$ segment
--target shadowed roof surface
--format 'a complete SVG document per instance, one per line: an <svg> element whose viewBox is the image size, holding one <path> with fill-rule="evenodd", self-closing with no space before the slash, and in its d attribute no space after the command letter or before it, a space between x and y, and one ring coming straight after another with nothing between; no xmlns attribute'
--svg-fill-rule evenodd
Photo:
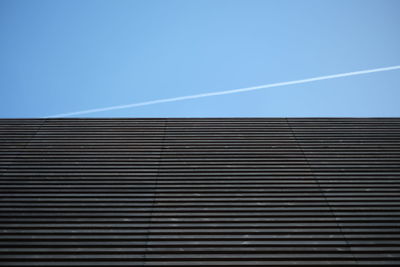
<svg viewBox="0 0 400 267"><path fill-rule="evenodd" d="M11 266L191 266L196 265L219 266L250 265L319 265L400 264L400 118L180 118L116 119L0 119L0 126L0 230L0 265Z"/></svg>

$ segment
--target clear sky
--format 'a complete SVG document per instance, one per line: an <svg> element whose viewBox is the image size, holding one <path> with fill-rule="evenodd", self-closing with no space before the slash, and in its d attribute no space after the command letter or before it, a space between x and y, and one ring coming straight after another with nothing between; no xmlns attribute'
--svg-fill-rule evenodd
<svg viewBox="0 0 400 267"><path fill-rule="evenodd" d="M400 1L375 0L293 1L218 0L161 1L83 0L46 1L32 0L0 0L0 117L44 117L62 113L196 94L206 93L376 68L400 65ZM389 71L280 87L229 95L225 95L87 114L82 117L319 117L324 116L365 117L400 116L400 70Z"/></svg>

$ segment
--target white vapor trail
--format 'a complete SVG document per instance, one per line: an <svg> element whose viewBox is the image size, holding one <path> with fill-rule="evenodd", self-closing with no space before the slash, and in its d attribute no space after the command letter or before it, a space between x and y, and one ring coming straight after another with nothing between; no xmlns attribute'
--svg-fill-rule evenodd
<svg viewBox="0 0 400 267"><path fill-rule="evenodd" d="M163 103L180 101L184 100L201 98L206 97L231 94L270 88L292 85L299 84L344 77L387 71L400 69L400 65L393 66L373 69L336 74L316 77L298 80L275 83L257 86L214 92L199 94L184 96L154 100L129 104L112 106L100 108L79 111L67 113L58 114L46 117L47 118L65 117L70 116L86 114L94 113L112 110L123 109L144 106L158 104Z"/></svg>

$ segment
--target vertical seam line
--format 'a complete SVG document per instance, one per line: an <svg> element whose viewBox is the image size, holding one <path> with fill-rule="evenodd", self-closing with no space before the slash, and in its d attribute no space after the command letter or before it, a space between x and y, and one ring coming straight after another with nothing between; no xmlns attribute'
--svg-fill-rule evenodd
<svg viewBox="0 0 400 267"><path fill-rule="evenodd" d="M150 210L148 226L146 233L145 249L143 259L143 266L147 265L146 264L147 259L148 247L150 232L150 226L152 223L153 216L155 203L156 203L157 195L157 190L160 172L160 166L161 164L164 147L166 135L166 132L168 121L166 118L163 124L163 135L161 141L161 146L159 155L157 169L155 177L154 188L153 199L151 203Z"/></svg>
<svg viewBox="0 0 400 267"><path fill-rule="evenodd" d="M354 255L350 245L344 233L340 224L337 220L336 215L331 206L324 192L323 192L319 182L315 175L307 156L306 155L299 141L298 140L296 135L292 128L288 119L289 118L285 118L286 122L293 136L297 147L301 152L307 164L312 176L314 179L319 190L323 197L324 198L329 210L332 214L336 223L338 229L344 240L346 244L349 249L350 254L352 257L354 262L358 265L358 261Z"/></svg>
<svg viewBox="0 0 400 267"><path fill-rule="evenodd" d="M15 156L5 168L3 172L2 171L1 176L4 176L15 163L15 162L17 159L25 150L31 143L34 138L36 137L47 120L48 119L43 119L43 120L39 125L38 129L35 132L25 144L22 148Z"/></svg>

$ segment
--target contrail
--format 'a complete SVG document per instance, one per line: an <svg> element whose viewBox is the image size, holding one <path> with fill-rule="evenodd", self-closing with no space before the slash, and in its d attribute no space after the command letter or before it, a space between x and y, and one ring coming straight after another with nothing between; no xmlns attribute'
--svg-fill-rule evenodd
<svg viewBox="0 0 400 267"><path fill-rule="evenodd" d="M400 65L393 66L373 69L336 74L316 77L298 80L275 83L257 86L214 92L199 94L170 98L160 99L149 101L120 105L106 107L79 111L54 115L46 117L47 118L63 117L86 114L94 113L113 110L130 108L151 105L163 103L180 101L184 100L201 98L206 97L231 94L270 88L292 85L299 84L344 77L387 71L400 69Z"/></svg>

